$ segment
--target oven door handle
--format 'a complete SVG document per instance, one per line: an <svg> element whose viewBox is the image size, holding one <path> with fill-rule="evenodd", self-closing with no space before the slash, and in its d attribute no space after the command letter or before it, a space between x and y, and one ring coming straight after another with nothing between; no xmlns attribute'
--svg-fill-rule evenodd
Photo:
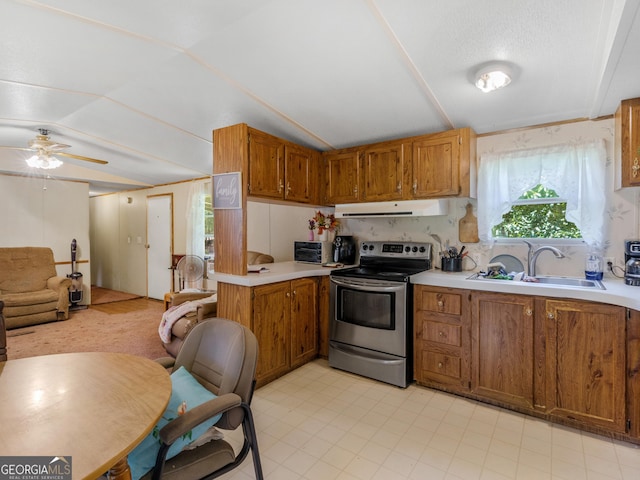
<svg viewBox="0 0 640 480"><path fill-rule="evenodd" d="M380 285L372 284L364 285L354 284L350 282L341 280L336 278L331 278L331 282L335 284L355 290L363 291L368 292L389 292L400 291L405 288L406 284L402 283L395 285Z"/></svg>

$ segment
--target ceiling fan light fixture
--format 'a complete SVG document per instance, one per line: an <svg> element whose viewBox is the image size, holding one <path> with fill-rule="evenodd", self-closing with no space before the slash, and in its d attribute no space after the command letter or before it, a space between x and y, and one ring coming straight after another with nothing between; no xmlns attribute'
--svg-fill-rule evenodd
<svg viewBox="0 0 640 480"><path fill-rule="evenodd" d="M32 168L47 169L54 169L59 167L64 164L62 161L54 157L39 153L34 155L26 160L27 164Z"/></svg>
<svg viewBox="0 0 640 480"><path fill-rule="evenodd" d="M475 86L485 93L490 92L505 87L510 84L512 78L510 69L507 66L498 64L494 64L481 69L476 73L475 80Z"/></svg>

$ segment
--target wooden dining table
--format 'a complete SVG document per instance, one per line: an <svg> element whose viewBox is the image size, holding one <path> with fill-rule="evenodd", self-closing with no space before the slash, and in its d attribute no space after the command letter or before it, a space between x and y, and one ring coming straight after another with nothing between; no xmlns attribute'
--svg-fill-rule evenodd
<svg viewBox="0 0 640 480"><path fill-rule="evenodd" d="M118 479L131 478L126 457L151 431L166 409L171 393L171 382L169 374L160 364L145 358L128 354L91 352L47 355L0 362L0 456L53 456L71 458L73 479L95 479L109 471L109 478Z"/></svg>

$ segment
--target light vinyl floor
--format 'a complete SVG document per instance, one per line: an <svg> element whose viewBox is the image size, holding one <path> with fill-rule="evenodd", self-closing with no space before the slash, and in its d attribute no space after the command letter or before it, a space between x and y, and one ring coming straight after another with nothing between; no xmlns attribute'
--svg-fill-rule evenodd
<svg viewBox="0 0 640 480"><path fill-rule="evenodd" d="M266 480L503 480L507 479L538 480L640 480L640 447L556 425L537 419L416 385L403 389L334 369L324 360L316 360L257 390L252 405L257 426L259 449ZM221 477L227 480L255 479L250 455L241 467ZM237 432L225 432L225 437L238 447L240 437Z"/></svg>

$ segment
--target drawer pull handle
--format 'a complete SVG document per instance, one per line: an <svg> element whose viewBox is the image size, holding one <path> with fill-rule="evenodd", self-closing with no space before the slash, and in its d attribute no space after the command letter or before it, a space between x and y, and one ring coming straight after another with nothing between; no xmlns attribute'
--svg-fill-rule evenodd
<svg viewBox="0 0 640 480"><path fill-rule="evenodd" d="M443 363L441 362L438 363L438 368L443 368Z"/></svg>
<svg viewBox="0 0 640 480"><path fill-rule="evenodd" d="M441 337L444 337L444 332L441 331L437 334Z"/></svg>

